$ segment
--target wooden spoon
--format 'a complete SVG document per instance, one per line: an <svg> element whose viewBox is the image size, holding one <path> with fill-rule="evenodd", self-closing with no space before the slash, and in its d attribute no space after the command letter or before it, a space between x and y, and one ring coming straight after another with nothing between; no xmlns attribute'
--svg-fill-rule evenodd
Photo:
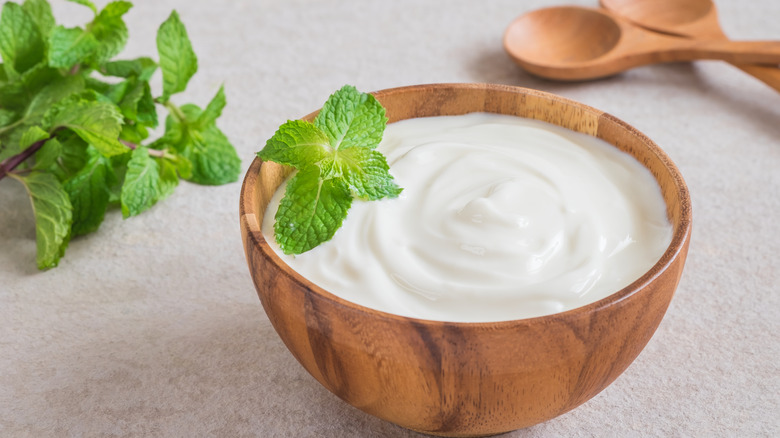
<svg viewBox="0 0 780 438"><path fill-rule="evenodd" d="M504 48L516 62L528 71L539 76L561 80L583 80L609 76L634 67L662 62L687 61L701 59L715 59L738 63L755 63L780 64L780 42L742 42L723 40L696 40L664 35L641 28L624 19L610 14L604 10L578 7L554 7L534 11L518 18L510 24L504 36Z"/></svg>
<svg viewBox="0 0 780 438"><path fill-rule="evenodd" d="M659 32L690 38L721 40L728 39L720 26L716 7L711 0L688 0L684 2L677 0L600 0L601 6L617 14L642 27ZM780 69L766 66L743 64L734 64L740 69L762 81L780 92Z"/></svg>

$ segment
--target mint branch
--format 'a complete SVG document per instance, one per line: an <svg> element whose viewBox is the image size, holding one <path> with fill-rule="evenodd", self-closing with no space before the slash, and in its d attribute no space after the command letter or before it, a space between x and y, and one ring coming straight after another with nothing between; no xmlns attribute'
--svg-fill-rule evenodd
<svg viewBox="0 0 780 438"><path fill-rule="evenodd" d="M341 226L354 199L373 200L397 197L401 191L394 181L385 158L376 148L381 140L387 121L384 108L372 95L358 92L353 86L344 86L328 99L313 123L302 121L289 121L281 126L258 154L259 158L296 168L298 172L289 181L275 218L275 240L286 254L301 254L330 239Z"/></svg>
<svg viewBox="0 0 780 438"><path fill-rule="evenodd" d="M54 133L63 128L56 128L49 137L37 141L18 154L10 157L0 163L0 180L1 180L18 167L22 163L34 155L46 142L52 138Z"/></svg>
<svg viewBox="0 0 780 438"><path fill-rule="evenodd" d="M164 150L160 150L150 149L148 151L150 156L161 158L168 157ZM135 150L138 146L137 144L124 140L120 140L120 142L132 150Z"/></svg>
<svg viewBox="0 0 780 438"><path fill-rule="evenodd" d="M90 233L98 229L108 209L119 205L125 217L140 214L171 194L182 179L201 184L217 185L239 180L240 160L233 146L216 125L227 100L222 88L203 110L193 104L174 105L169 98L184 91L197 69L197 60L186 30L175 10L157 31L158 58L113 59L124 47L130 34L123 17L133 6L126 0L110 0L100 9L90 0L68 0L88 7L95 15L80 27L57 25L48 0L4 1L0 21L0 153L0 180L10 176L26 186L35 213L38 268L45 269L56 266L72 237ZM168 110L164 136L152 141L149 136L160 124L157 103ZM158 69L162 74L162 97L152 97L150 81Z"/></svg>
<svg viewBox="0 0 780 438"><path fill-rule="evenodd" d="M1 180L14 170L18 166L37 152L48 139L43 140L39 140L19 154L12 156L0 163L0 180Z"/></svg>
<svg viewBox="0 0 780 438"><path fill-rule="evenodd" d="M187 117L181 109L169 100L165 100L163 101L158 99L157 102L162 103L165 108L168 109L172 116L179 122L185 122L187 119Z"/></svg>

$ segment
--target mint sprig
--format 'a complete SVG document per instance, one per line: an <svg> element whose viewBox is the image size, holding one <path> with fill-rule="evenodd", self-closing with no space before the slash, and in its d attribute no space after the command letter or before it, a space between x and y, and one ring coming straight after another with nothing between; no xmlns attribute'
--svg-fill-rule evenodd
<svg viewBox="0 0 780 438"><path fill-rule="evenodd" d="M91 0L68 0L89 8L93 13L92 20L79 28L57 25L48 0L25 0L21 3L5 2L0 13L0 160L0 180L8 176L22 183L29 193L36 220L37 264L41 270L57 265L72 237L96 231L110 208L119 207L125 218L139 214L171 194L181 179L201 184L214 185L237 181L240 170L240 161L232 145L216 124L226 103L223 87L203 110L194 104L176 105L170 98L184 91L197 69L198 62L185 27L174 10L156 33L160 68L162 72L162 94L155 98L149 82L159 65L148 57L114 60L126 44L129 34L123 18L133 6L129 1L111 1L99 10ZM149 142L149 132L158 126L158 109L161 105L167 110L164 135Z"/></svg>
<svg viewBox="0 0 780 438"><path fill-rule="evenodd" d="M354 199L373 200L398 197L402 190L394 181L385 157L375 149L380 142L387 122L384 108L372 95L360 92L351 86L344 86L328 99L312 123L299 120L289 121L282 125L257 155L262 159L293 167L298 170L288 183L275 218L274 229L277 243L286 254L301 254L330 239L341 226Z"/></svg>

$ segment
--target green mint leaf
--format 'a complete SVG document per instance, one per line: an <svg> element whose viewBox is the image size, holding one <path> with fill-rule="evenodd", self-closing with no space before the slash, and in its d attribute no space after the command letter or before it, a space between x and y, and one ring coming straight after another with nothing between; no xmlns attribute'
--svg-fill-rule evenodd
<svg viewBox="0 0 780 438"><path fill-rule="evenodd" d="M26 109L30 101L30 96L34 95L47 85L61 77L56 69L51 68L44 62L42 62L23 73L14 80L0 87L0 101L4 108L18 110L20 113Z"/></svg>
<svg viewBox="0 0 780 438"><path fill-rule="evenodd" d="M198 67L197 58L193 50L185 27L180 20L177 12L173 11L169 17L160 27L157 34L157 45L159 56L159 64L163 74L163 93L162 100L167 101L171 95L184 91L190 79L195 73Z"/></svg>
<svg viewBox="0 0 780 438"><path fill-rule="evenodd" d="M70 28L66 28L63 26L56 26L50 33L49 40L48 63L51 67L69 69L85 60L97 50L99 44L93 34L78 27Z"/></svg>
<svg viewBox="0 0 780 438"><path fill-rule="evenodd" d="M348 189L342 181L337 179L322 180L318 168L312 167L306 170L298 172L288 183L285 193L275 217L276 221L274 227L277 241L283 251L287 254L299 254L307 251L326 241L331 239L343 222L351 205L352 197Z"/></svg>
<svg viewBox="0 0 780 438"><path fill-rule="evenodd" d="M192 163L191 174L187 179L192 182L205 185L220 185L237 181L240 175L240 166L241 162L234 148L225 135L215 125L211 125L204 131L195 136L193 143L184 149L181 154L185 158Z"/></svg>
<svg viewBox="0 0 780 438"><path fill-rule="evenodd" d="M34 96L27 108L24 115L24 119L29 123L38 123L49 108L56 103L73 94L80 92L84 89L85 85L83 77L79 76L67 76L58 78L42 89Z"/></svg>
<svg viewBox="0 0 780 438"><path fill-rule="evenodd" d="M49 133L38 126L32 126L26 130L19 141L19 145L21 149L25 149L37 142L46 139L50 137Z"/></svg>
<svg viewBox="0 0 780 438"><path fill-rule="evenodd" d="M174 162L179 176L184 179L188 180L192 178L193 172L193 166L192 162L188 159L184 157L180 156L176 156Z"/></svg>
<svg viewBox="0 0 780 438"><path fill-rule="evenodd" d="M135 115L136 116L135 120L151 128L156 128L158 125L158 116L156 106L151 92L151 88L148 81L143 81L141 84L143 91L137 103Z"/></svg>
<svg viewBox="0 0 780 438"><path fill-rule="evenodd" d="M267 142L265 146L258 154L261 159L295 167L301 169L320 162L333 153L327 135L313 124L302 120L291 120L280 126L274 135Z"/></svg>
<svg viewBox="0 0 780 438"><path fill-rule="evenodd" d="M185 149L191 146L193 142L202 140L199 127L194 126L194 122L198 119L202 111L197 105L191 104L186 104L177 109L181 115L175 116L170 113L166 118L164 135L152 144L152 148L162 149L167 148L171 148L177 152L181 152Z"/></svg>
<svg viewBox="0 0 780 438"><path fill-rule="evenodd" d="M68 195L73 207L73 221L71 231L73 236L83 235L97 230L103 221L109 204L110 194L110 188L116 178L109 160L91 147L88 151L89 159L82 169L64 182L64 188Z"/></svg>
<svg viewBox="0 0 780 438"><path fill-rule="evenodd" d="M52 173L35 171L23 176L16 177L24 184L32 202L36 225L37 265L39 269L48 269L56 266L64 253L70 238L70 230L72 219L72 207L68 196L58 179Z"/></svg>
<svg viewBox="0 0 780 438"><path fill-rule="evenodd" d="M89 8L93 11L93 13L97 15L98 11L96 7L92 1L88 0L66 0L75 3L80 4Z"/></svg>
<svg viewBox="0 0 780 438"><path fill-rule="evenodd" d="M226 99L224 91L224 86L221 86L217 93L204 110L201 112L196 121L197 127L204 128L215 123L220 116L226 104Z"/></svg>
<svg viewBox="0 0 780 438"><path fill-rule="evenodd" d="M44 128L50 131L57 128L66 128L71 130L88 143L92 145L105 156L110 156L125 153L128 149L118 141L122 126L122 116L117 107L109 103L68 98L62 101L51 108L44 117Z"/></svg>
<svg viewBox="0 0 780 438"><path fill-rule="evenodd" d="M19 5L11 2L6 2L3 6L0 18L0 54L3 60L3 66L8 77L15 78L41 61L44 54L44 42L35 20Z"/></svg>
<svg viewBox="0 0 780 438"><path fill-rule="evenodd" d="M87 78L84 83L88 89L94 91L99 94L90 100L95 100L102 101L118 105L127 93L130 86L129 81L124 81L113 83L109 83L98 80L94 78Z"/></svg>
<svg viewBox="0 0 780 438"><path fill-rule="evenodd" d="M157 120L158 120L155 103L151 93L151 89L148 82L144 81L138 81L133 78L128 79L128 90L119 103L119 106L125 118L134 121L139 122L153 128L157 126Z"/></svg>
<svg viewBox="0 0 780 438"><path fill-rule="evenodd" d="M340 173L349 187L358 197L370 200L376 200L384 198L396 198L403 190L397 186L389 172L389 167L384 156L376 150L354 147L341 150L338 156L338 164L341 168Z"/></svg>
<svg viewBox="0 0 780 438"><path fill-rule="evenodd" d="M164 158L158 160L160 179L159 183L160 191L159 199L164 199L171 195L179 183L179 176L177 170L177 163L173 160Z"/></svg>
<svg viewBox="0 0 780 438"><path fill-rule="evenodd" d="M148 209L155 204L161 195L159 166L157 162L150 156L147 147L139 146L132 153L130 160L127 164L127 168L121 190L121 209L124 218L137 215Z"/></svg>
<svg viewBox="0 0 780 438"><path fill-rule="evenodd" d="M100 72L105 75L125 78L136 77L142 81L148 81L156 70L157 66L156 62L150 58L144 57L131 60L123 60L113 61L106 63L101 67Z"/></svg>
<svg viewBox="0 0 780 438"><path fill-rule="evenodd" d="M0 108L0 128L8 125L16 121L18 114L14 111L3 108Z"/></svg>
<svg viewBox="0 0 780 438"><path fill-rule="evenodd" d="M95 18L89 26L91 32L94 36L98 44L96 51L90 63L96 65L101 65L120 53L125 46L129 35L128 30L122 18L132 7L132 3L125 1L115 1L106 5Z"/></svg>
<svg viewBox="0 0 780 438"><path fill-rule="evenodd" d="M149 136L149 132L145 126L140 124L133 123L127 123L122 126L122 130L120 134L120 139L134 144L140 144Z"/></svg>
<svg viewBox="0 0 780 438"><path fill-rule="evenodd" d="M47 141L44 144L35 154L35 163L32 169L35 170L47 170L53 166L58 158L62 153L62 145L56 138L52 138Z"/></svg>
<svg viewBox="0 0 780 438"><path fill-rule="evenodd" d="M384 108L371 94L361 93L351 86L346 85L330 96L314 120L314 124L321 129L328 135L332 147L337 150L352 147L358 147L375 148L381 140L387 121Z"/></svg>
<svg viewBox="0 0 780 438"><path fill-rule="evenodd" d="M179 109L185 120L180 122L176 117L170 116L166 118L166 133L149 147L160 149L170 148L188 163L184 169L180 170L181 177L195 183L206 185L219 185L237 181L240 175L240 166L241 162L234 148L225 135L213 123L204 129L199 128L196 122L203 112L196 105L186 104Z"/></svg>
<svg viewBox="0 0 780 438"><path fill-rule="evenodd" d="M26 132L29 126L25 124L19 124L11 129L0 138L0 142L5 146L0 154L3 160L9 156L18 154L24 151L25 148L21 147L21 141L22 137Z"/></svg>
<svg viewBox="0 0 780 438"><path fill-rule="evenodd" d="M47 0L25 0L22 6L23 8L35 22L44 40L46 39L56 24L51 7Z"/></svg>
<svg viewBox="0 0 780 438"><path fill-rule="evenodd" d="M121 199L122 189L125 181L125 177L127 172L128 164L132 156L132 150L129 150L129 152L124 154L113 156L109 158L112 166L115 177L109 187L110 192L109 201L109 206L114 207L121 207Z"/></svg>
<svg viewBox="0 0 780 438"><path fill-rule="evenodd" d="M61 152L55 161L55 165L49 168L51 172L55 174L60 181L64 181L76 173L86 164L88 144L78 136L69 131L60 131L55 134L55 138L60 144L61 148Z"/></svg>

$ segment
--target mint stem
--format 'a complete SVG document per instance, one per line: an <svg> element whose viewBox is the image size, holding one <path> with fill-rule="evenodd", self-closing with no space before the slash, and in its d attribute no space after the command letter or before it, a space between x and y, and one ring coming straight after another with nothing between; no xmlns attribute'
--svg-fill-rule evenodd
<svg viewBox="0 0 780 438"><path fill-rule="evenodd" d="M1 163L0 164L0 181L11 172L19 165L37 152L50 137L49 138L37 141L20 153L8 158Z"/></svg>
<svg viewBox="0 0 780 438"><path fill-rule="evenodd" d="M150 149L152 148L148 149L149 155L160 158L166 157L165 150ZM134 151L138 146L137 144L122 140L121 139L118 141Z"/></svg>
<svg viewBox="0 0 780 438"><path fill-rule="evenodd" d="M36 142L20 153L10 157L0 163L0 181L4 178L23 162L35 154L51 137ZM166 156L165 151L153 149L149 149L149 154L155 157L162 158ZM121 139L120 142L129 148L134 150L139 146L135 144Z"/></svg>
<svg viewBox="0 0 780 438"><path fill-rule="evenodd" d="M186 115L182 112L180 108L174 104L169 100L162 103L179 122L186 122Z"/></svg>

